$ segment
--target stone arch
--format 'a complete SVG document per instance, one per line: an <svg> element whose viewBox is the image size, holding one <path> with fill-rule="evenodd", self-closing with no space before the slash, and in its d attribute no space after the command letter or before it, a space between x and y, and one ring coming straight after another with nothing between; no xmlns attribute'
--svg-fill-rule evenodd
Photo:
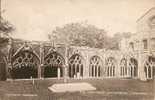
<svg viewBox="0 0 155 100"><path fill-rule="evenodd" d="M63 77L63 66L65 62L64 58L58 53L56 52L51 52L53 53L49 53L44 59L44 77L47 77L45 78L50 77Z"/></svg>
<svg viewBox="0 0 155 100"><path fill-rule="evenodd" d="M38 67L40 63L40 61L36 55L31 51L27 50L22 50L19 52L14 56L13 57L11 61L12 65L12 68L10 72L11 73L11 77L15 79L23 79L33 77L33 78L37 78L38 76Z"/></svg>
<svg viewBox="0 0 155 100"><path fill-rule="evenodd" d="M89 76L92 77L100 77L101 75L101 71L102 61L100 57L98 56L93 56L90 58L89 71Z"/></svg>
<svg viewBox="0 0 155 100"><path fill-rule="evenodd" d="M106 67L105 65L106 69L105 67L106 71L106 76L110 77L114 77L116 73L115 74L115 69L117 65L116 59L113 57L108 57L106 60Z"/></svg>
<svg viewBox="0 0 155 100"><path fill-rule="evenodd" d="M129 75L134 78L135 77L139 76L138 75L138 63L137 59L136 59L132 57L129 59Z"/></svg>
<svg viewBox="0 0 155 100"><path fill-rule="evenodd" d="M122 58L120 62L120 76L123 77L127 76L127 70L128 72L127 63L127 59L126 58Z"/></svg>
<svg viewBox="0 0 155 100"><path fill-rule="evenodd" d="M33 53L37 58L38 59L40 59L38 54L33 50L31 45L29 43L29 46L27 42L25 42L21 47L17 49L17 51L13 54L13 58L14 57L20 53L22 51L29 51Z"/></svg>
<svg viewBox="0 0 155 100"><path fill-rule="evenodd" d="M72 55L69 59L69 77L73 78L74 76L74 78L77 77L83 77L84 67L83 59L81 55L77 54Z"/></svg>
<svg viewBox="0 0 155 100"><path fill-rule="evenodd" d="M146 61L145 60L144 67L145 75L147 79L153 79L151 78L155 77L155 57L151 56L150 55Z"/></svg>

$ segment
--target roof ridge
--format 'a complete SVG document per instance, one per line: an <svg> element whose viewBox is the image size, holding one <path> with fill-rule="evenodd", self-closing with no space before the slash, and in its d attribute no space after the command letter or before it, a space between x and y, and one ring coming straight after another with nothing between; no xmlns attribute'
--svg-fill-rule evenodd
<svg viewBox="0 0 155 100"><path fill-rule="evenodd" d="M147 12L146 12L139 18L138 18L136 22L137 22L141 19L152 10L155 9L155 7L150 8Z"/></svg>

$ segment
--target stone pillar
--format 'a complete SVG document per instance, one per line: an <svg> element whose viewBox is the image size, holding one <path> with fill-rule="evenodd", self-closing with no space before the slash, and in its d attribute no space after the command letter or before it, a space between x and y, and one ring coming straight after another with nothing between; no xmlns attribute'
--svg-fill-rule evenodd
<svg viewBox="0 0 155 100"><path fill-rule="evenodd" d="M64 79L64 83L68 82L67 81L67 66L62 67L64 68L64 77L63 75Z"/></svg>
<svg viewBox="0 0 155 100"><path fill-rule="evenodd" d="M96 69L97 69L96 73L97 71L96 75L98 78L98 73L99 75L98 70L98 65Z"/></svg>
<svg viewBox="0 0 155 100"><path fill-rule="evenodd" d="M127 77L131 77L129 75L129 58L127 58Z"/></svg>
<svg viewBox="0 0 155 100"><path fill-rule="evenodd" d="M73 77L73 66L71 65L69 65L70 69L69 72L70 70L69 74L70 72L71 77Z"/></svg>
<svg viewBox="0 0 155 100"><path fill-rule="evenodd" d="M79 65L79 71L80 75L79 75L81 78L81 65Z"/></svg>
<svg viewBox="0 0 155 100"><path fill-rule="evenodd" d="M38 67L38 78L41 79L41 65L42 65L41 63Z"/></svg>
<svg viewBox="0 0 155 100"><path fill-rule="evenodd" d="M147 80L149 77L149 69L147 65L146 70L147 68L146 75Z"/></svg>
<svg viewBox="0 0 155 100"><path fill-rule="evenodd" d="M135 66L133 66L132 69L132 76L135 77L134 70L135 70Z"/></svg>
<svg viewBox="0 0 155 100"><path fill-rule="evenodd" d="M58 67L57 70L57 78L60 79L60 67Z"/></svg>
<svg viewBox="0 0 155 100"><path fill-rule="evenodd" d="M144 61L146 58L146 56L144 56L143 51L143 43L141 40L139 43L138 57L138 78L139 76L140 80L145 81L147 80L146 77L144 69Z"/></svg>
<svg viewBox="0 0 155 100"><path fill-rule="evenodd" d="M95 66L93 66L93 77L95 77Z"/></svg>
<svg viewBox="0 0 155 100"><path fill-rule="evenodd" d="M40 65L38 67L38 78L40 78L40 79L44 77L44 72L43 74L44 70L43 68L44 66L44 49L43 44L40 43Z"/></svg>
<svg viewBox="0 0 155 100"><path fill-rule="evenodd" d="M114 66L112 66L111 68L112 72L111 70L111 75L113 78L114 74Z"/></svg>
<svg viewBox="0 0 155 100"><path fill-rule="evenodd" d="M11 60L12 56L12 43L13 43L11 38L9 38L8 47L7 45L8 50L7 53L6 66L6 78L12 78L12 77L10 72L12 68L12 63L11 65L12 59Z"/></svg>
<svg viewBox="0 0 155 100"><path fill-rule="evenodd" d="M67 82L67 77L69 77L69 72L68 74L69 70L68 72L69 68L68 59L68 54L69 50L68 52L69 48L68 50L68 45L66 45L65 50L65 58L64 71L64 82Z"/></svg>
<svg viewBox="0 0 155 100"><path fill-rule="evenodd" d="M75 64L74 69L75 71L74 72L76 73L74 74L77 79L77 65Z"/></svg>
<svg viewBox="0 0 155 100"><path fill-rule="evenodd" d="M111 75L111 68L112 67L108 66L108 77L112 76Z"/></svg>
<svg viewBox="0 0 155 100"><path fill-rule="evenodd" d="M89 63L90 65L89 58L90 60L89 56L89 52L84 51L84 55L83 53L84 57L84 60L86 60L82 62L84 62L83 69L83 77L88 78L89 76Z"/></svg>
<svg viewBox="0 0 155 100"><path fill-rule="evenodd" d="M6 75L9 80L11 78L12 80L11 72L10 74L12 67L11 63L8 63L6 66Z"/></svg>
<svg viewBox="0 0 155 100"><path fill-rule="evenodd" d="M153 79L153 65L151 65L151 79Z"/></svg>
<svg viewBox="0 0 155 100"><path fill-rule="evenodd" d="M139 68L138 73L140 75L138 75L140 79L140 80L145 81L147 80L145 73L144 66L144 61L145 57L143 56L141 55L143 54L139 54L139 58L138 61L139 59L138 64L138 70Z"/></svg>
<svg viewBox="0 0 155 100"><path fill-rule="evenodd" d="M131 65L129 68L129 77L133 77L131 75Z"/></svg>

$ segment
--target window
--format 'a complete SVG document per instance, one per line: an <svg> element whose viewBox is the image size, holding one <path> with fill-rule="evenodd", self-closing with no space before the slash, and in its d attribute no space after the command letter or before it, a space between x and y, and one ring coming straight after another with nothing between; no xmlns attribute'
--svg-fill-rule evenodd
<svg viewBox="0 0 155 100"><path fill-rule="evenodd" d="M134 50L134 43L132 42L128 45L130 45L131 50Z"/></svg>
<svg viewBox="0 0 155 100"><path fill-rule="evenodd" d="M146 49L148 48L147 41L148 40L143 40L143 48Z"/></svg>

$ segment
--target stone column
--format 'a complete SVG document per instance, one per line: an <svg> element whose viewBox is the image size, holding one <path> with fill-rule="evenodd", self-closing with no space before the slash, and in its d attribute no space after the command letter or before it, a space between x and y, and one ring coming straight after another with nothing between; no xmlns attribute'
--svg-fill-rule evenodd
<svg viewBox="0 0 155 100"><path fill-rule="evenodd" d="M112 66L111 68L112 72L111 70L111 75L113 78L114 74L114 66Z"/></svg>
<svg viewBox="0 0 155 100"><path fill-rule="evenodd" d="M70 72L71 77L75 77L73 75L73 65L69 65L70 69L69 72L70 70L69 74Z"/></svg>
<svg viewBox="0 0 155 100"><path fill-rule="evenodd" d="M111 75L111 66L108 66L108 77L112 76Z"/></svg>
<svg viewBox="0 0 155 100"><path fill-rule="evenodd" d="M93 77L95 77L95 73L96 71L95 66L93 66Z"/></svg>
<svg viewBox="0 0 155 100"><path fill-rule="evenodd" d="M81 65L79 65L79 70L80 76L81 78Z"/></svg>
<svg viewBox="0 0 155 100"><path fill-rule="evenodd" d="M131 77L129 75L129 58L127 58L127 77Z"/></svg>
<svg viewBox="0 0 155 100"><path fill-rule="evenodd" d="M75 64L74 69L75 67L74 71L75 70L74 72L76 73L74 74L77 79L77 64Z"/></svg>
<svg viewBox="0 0 155 100"><path fill-rule="evenodd" d="M12 43L13 43L11 38L10 37L8 44L7 48L8 48L7 54L6 65L6 78L12 78L11 73L10 72L12 68L12 63L11 65L12 59L11 60L12 56Z"/></svg>
<svg viewBox="0 0 155 100"><path fill-rule="evenodd" d="M153 79L153 67L151 63L151 79Z"/></svg>
<svg viewBox="0 0 155 100"><path fill-rule="evenodd" d="M9 80L11 78L12 79L11 73L10 72L12 68L11 62L10 64L9 62L6 66L6 76Z"/></svg>
<svg viewBox="0 0 155 100"><path fill-rule="evenodd" d="M44 72L43 66L44 68L44 49L43 44L40 43L40 49L39 47L40 51L40 65L38 67L38 78L40 78L40 79L44 77L43 73L44 75L43 71Z"/></svg>
<svg viewBox="0 0 155 100"><path fill-rule="evenodd" d="M98 78L98 73L99 75L98 70L98 65L96 68L97 71L95 72L97 72L96 75Z"/></svg>
<svg viewBox="0 0 155 100"><path fill-rule="evenodd" d="M41 79L41 65L42 65L41 63L38 67L38 78Z"/></svg>
<svg viewBox="0 0 155 100"><path fill-rule="evenodd" d="M57 78L60 79L60 67L58 67L57 70Z"/></svg>
<svg viewBox="0 0 155 100"><path fill-rule="evenodd" d="M146 75L147 80L149 77L149 69L147 65L146 70L147 68Z"/></svg>
<svg viewBox="0 0 155 100"><path fill-rule="evenodd" d="M141 55L143 54L139 54L139 58L138 65L139 72L138 72L140 80L145 81L147 80L144 69L144 59L145 57Z"/></svg>
<svg viewBox="0 0 155 100"><path fill-rule="evenodd" d="M85 51L83 53L85 62L84 60L83 63L84 61L83 70L83 77L88 78L89 76L89 66L90 62L89 61L90 57L89 56L89 52Z"/></svg>

